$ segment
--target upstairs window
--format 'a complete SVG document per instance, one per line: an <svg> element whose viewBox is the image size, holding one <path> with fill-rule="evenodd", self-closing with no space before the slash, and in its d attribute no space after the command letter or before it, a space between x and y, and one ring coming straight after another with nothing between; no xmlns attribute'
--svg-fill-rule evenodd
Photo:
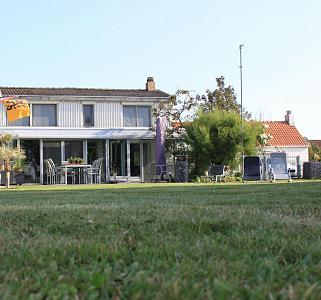
<svg viewBox="0 0 321 300"><path fill-rule="evenodd" d="M38 126L42 127L43 126L57 126L57 113L56 104L33 104L32 107L32 112L33 126Z"/></svg>
<svg viewBox="0 0 321 300"><path fill-rule="evenodd" d="M12 122L8 122L8 126L30 126L30 117L24 117L26 118L19 119Z"/></svg>
<svg viewBox="0 0 321 300"><path fill-rule="evenodd" d="M94 126L94 105L83 105L83 123L85 127L87 127Z"/></svg>
<svg viewBox="0 0 321 300"><path fill-rule="evenodd" d="M151 125L151 110L150 106L124 106L123 108L124 122L124 127L150 127Z"/></svg>

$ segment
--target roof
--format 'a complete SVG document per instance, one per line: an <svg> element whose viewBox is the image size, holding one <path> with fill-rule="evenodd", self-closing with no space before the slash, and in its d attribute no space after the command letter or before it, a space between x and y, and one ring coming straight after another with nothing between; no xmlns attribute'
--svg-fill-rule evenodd
<svg viewBox="0 0 321 300"><path fill-rule="evenodd" d="M265 133L272 136L272 139L269 141L268 146L274 146L278 147L285 146L298 146L296 147L308 146L308 143L304 138L299 132L295 126L290 125L285 121L272 121L268 122L262 122L265 126Z"/></svg>
<svg viewBox="0 0 321 300"><path fill-rule="evenodd" d="M142 89L111 89L89 88L50 88L28 87L0 87L0 90L3 96L63 96L96 97L126 97L161 98L166 98L170 95L160 90L150 91Z"/></svg>
<svg viewBox="0 0 321 300"><path fill-rule="evenodd" d="M309 142L311 145L315 145L316 146L321 147L321 140L309 140Z"/></svg>

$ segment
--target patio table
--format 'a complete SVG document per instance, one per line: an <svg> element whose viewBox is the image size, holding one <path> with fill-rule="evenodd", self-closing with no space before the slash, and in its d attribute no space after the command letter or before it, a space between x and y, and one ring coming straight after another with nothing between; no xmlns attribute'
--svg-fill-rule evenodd
<svg viewBox="0 0 321 300"><path fill-rule="evenodd" d="M64 170L65 176L65 184L66 186L68 181L67 179L67 175L68 169L77 169L78 167L79 173L79 183L81 182L80 180L81 176L80 173L80 169L92 168L91 167L91 165L87 164L65 164L59 167L59 168Z"/></svg>

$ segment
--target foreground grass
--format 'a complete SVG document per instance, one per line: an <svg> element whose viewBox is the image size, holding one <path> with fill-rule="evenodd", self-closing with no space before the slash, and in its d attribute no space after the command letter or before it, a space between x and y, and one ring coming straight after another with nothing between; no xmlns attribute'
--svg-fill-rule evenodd
<svg viewBox="0 0 321 300"><path fill-rule="evenodd" d="M321 291L321 207L320 182L308 183L276 184L206 184L168 185L164 184L49 187L26 187L0 191L0 296L4 299L60 299L64 298L79 299L255 299L320 299Z"/></svg>

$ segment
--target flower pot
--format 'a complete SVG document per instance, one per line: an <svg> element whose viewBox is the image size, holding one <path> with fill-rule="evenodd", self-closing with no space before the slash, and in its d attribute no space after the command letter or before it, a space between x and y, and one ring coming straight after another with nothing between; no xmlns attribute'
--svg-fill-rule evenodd
<svg viewBox="0 0 321 300"><path fill-rule="evenodd" d="M15 180L17 185L22 185L25 181L25 174L22 172L18 172L20 173L15 173Z"/></svg>
<svg viewBox="0 0 321 300"><path fill-rule="evenodd" d="M6 185L6 172L4 171L0 171L1 181L1 185ZM10 184L11 184L15 183L13 182L14 176L12 175L14 175L12 171L10 173Z"/></svg>

